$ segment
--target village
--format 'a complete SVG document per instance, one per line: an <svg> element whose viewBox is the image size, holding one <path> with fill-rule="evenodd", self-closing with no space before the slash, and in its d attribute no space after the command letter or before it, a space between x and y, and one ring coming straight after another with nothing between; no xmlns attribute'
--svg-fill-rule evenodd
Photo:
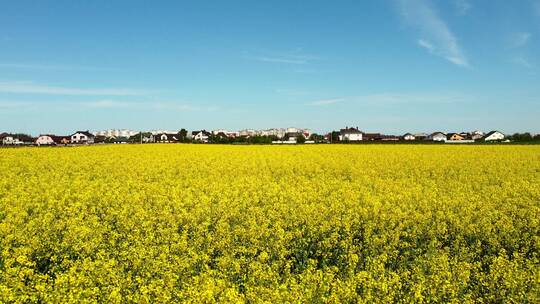
<svg viewBox="0 0 540 304"><path fill-rule="evenodd" d="M340 143L398 142L464 144L468 143L491 142L530 141L540 139L540 135L532 135L528 133L508 135L496 130L488 132L477 131L465 132L444 132L438 131L430 133L406 133L402 135L390 135L379 133L369 133L361 131L358 127L346 127L337 131L333 131L321 136L305 128L278 128L261 130L247 129L236 131L220 129L210 131L204 130L197 130L189 132L185 129L177 131L156 130L144 132L124 129L112 129L101 131L76 131L69 135L42 134L36 137L25 134L0 133L0 142L2 146L63 146L105 144L136 144L159 143L208 143L231 144L235 143L256 144L297 144Z"/></svg>

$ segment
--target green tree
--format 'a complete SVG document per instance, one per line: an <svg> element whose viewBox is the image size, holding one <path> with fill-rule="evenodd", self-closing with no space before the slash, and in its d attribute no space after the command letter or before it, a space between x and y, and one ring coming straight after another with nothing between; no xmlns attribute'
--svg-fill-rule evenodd
<svg viewBox="0 0 540 304"><path fill-rule="evenodd" d="M188 131L186 129L182 128L177 134L178 141L184 143L188 141L187 134L188 136Z"/></svg>

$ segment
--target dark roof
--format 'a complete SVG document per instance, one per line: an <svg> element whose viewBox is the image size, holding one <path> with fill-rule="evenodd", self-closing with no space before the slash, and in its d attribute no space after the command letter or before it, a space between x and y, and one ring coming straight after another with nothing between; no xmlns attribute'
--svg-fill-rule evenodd
<svg viewBox="0 0 540 304"><path fill-rule="evenodd" d="M289 132L285 133L284 137L294 137L305 136L303 132Z"/></svg>
<svg viewBox="0 0 540 304"><path fill-rule="evenodd" d="M436 132L435 132L429 135L431 137L436 136L434 135L440 134L444 136L445 136L445 133L438 131Z"/></svg>
<svg viewBox="0 0 540 304"><path fill-rule="evenodd" d="M200 130L196 131L192 131L192 135L196 135L200 133L201 132L203 132L204 135L209 136L211 135L211 133L205 130Z"/></svg>
<svg viewBox="0 0 540 304"><path fill-rule="evenodd" d="M51 135L52 140L56 143L61 143L62 140L65 139L68 141L70 141L70 136L61 136Z"/></svg>
<svg viewBox="0 0 540 304"><path fill-rule="evenodd" d="M346 128L344 129L340 129L340 133L343 134L362 134L362 132L356 128Z"/></svg>
<svg viewBox="0 0 540 304"><path fill-rule="evenodd" d="M77 131L74 133L70 135L76 135L74 134L80 133L86 135L88 137L94 137L93 133L92 135L88 130L84 131Z"/></svg>
<svg viewBox="0 0 540 304"><path fill-rule="evenodd" d="M363 135L363 139L366 140L375 140L382 139L382 135L379 133L364 133Z"/></svg>
<svg viewBox="0 0 540 304"><path fill-rule="evenodd" d="M494 133L498 133L497 132L502 134L504 135L502 132L494 130L495 131L491 131L484 135L482 138L486 138L494 134Z"/></svg>
<svg viewBox="0 0 540 304"><path fill-rule="evenodd" d="M115 137L114 142L127 142L128 140L128 138L123 136L120 136L116 138Z"/></svg>
<svg viewBox="0 0 540 304"><path fill-rule="evenodd" d="M164 134L166 136L168 141L175 140L177 140L175 136L176 136L176 134L168 133L159 133L155 135L154 134L154 138L158 138L156 139L161 140L161 138Z"/></svg>
<svg viewBox="0 0 540 304"><path fill-rule="evenodd" d="M409 136L416 136L410 133L407 133L402 136L404 137L411 135Z"/></svg>

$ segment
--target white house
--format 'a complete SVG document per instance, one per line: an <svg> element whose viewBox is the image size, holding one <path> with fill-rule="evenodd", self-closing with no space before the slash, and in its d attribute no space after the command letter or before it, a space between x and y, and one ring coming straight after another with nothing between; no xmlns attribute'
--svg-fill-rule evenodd
<svg viewBox="0 0 540 304"><path fill-rule="evenodd" d="M39 146L44 145L54 145L55 143L54 138L53 140L53 135L49 135L45 134L46 135L41 135L36 139L35 144Z"/></svg>
<svg viewBox="0 0 540 304"><path fill-rule="evenodd" d="M77 131L70 136L71 140L71 143L76 143L80 144L82 143L89 144L93 144L94 142L94 135L92 134L88 131Z"/></svg>
<svg viewBox="0 0 540 304"><path fill-rule="evenodd" d="M484 141L494 141L503 140L505 137L506 136L502 133L498 131L492 131L488 133L483 137Z"/></svg>
<svg viewBox="0 0 540 304"><path fill-rule="evenodd" d="M178 140L175 133L161 133L159 134L153 135L153 141L159 143L168 143L177 142Z"/></svg>
<svg viewBox="0 0 540 304"><path fill-rule="evenodd" d="M2 140L2 144L5 145L21 145L24 143L17 138L15 138L12 136L5 136Z"/></svg>
<svg viewBox="0 0 540 304"><path fill-rule="evenodd" d="M346 128L340 130L339 140L342 141L362 141L363 137L363 133L357 128Z"/></svg>
<svg viewBox="0 0 540 304"><path fill-rule="evenodd" d="M416 138L413 134L409 133L405 133L407 134L404 134L402 138L404 139L402 140L411 141L412 141L416 139Z"/></svg>
<svg viewBox="0 0 540 304"><path fill-rule="evenodd" d="M427 140L438 141L445 141L447 140L447 136L444 133L440 132L435 132L431 134L427 137Z"/></svg>
<svg viewBox="0 0 540 304"><path fill-rule="evenodd" d="M475 140L479 140L483 138L485 134L484 133L484 132L476 130L476 131L471 132L470 135L470 139Z"/></svg>
<svg viewBox="0 0 540 304"><path fill-rule="evenodd" d="M192 140L202 142L208 142L209 138L209 137L211 134L211 133L204 130L199 130L201 131L193 131L192 134Z"/></svg>

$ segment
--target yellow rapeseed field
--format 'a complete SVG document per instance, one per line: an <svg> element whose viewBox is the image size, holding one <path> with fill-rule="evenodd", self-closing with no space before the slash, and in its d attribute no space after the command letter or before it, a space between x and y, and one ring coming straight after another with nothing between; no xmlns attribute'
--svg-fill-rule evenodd
<svg viewBox="0 0 540 304"><path fill-rule="evenodd" d="M0 303L33 303L95 302L100 303L211 302L322 303L427 302L540 303L540 146L354 145L248 146L193 145L171 144L44 148L0 149Z"/></svg>

